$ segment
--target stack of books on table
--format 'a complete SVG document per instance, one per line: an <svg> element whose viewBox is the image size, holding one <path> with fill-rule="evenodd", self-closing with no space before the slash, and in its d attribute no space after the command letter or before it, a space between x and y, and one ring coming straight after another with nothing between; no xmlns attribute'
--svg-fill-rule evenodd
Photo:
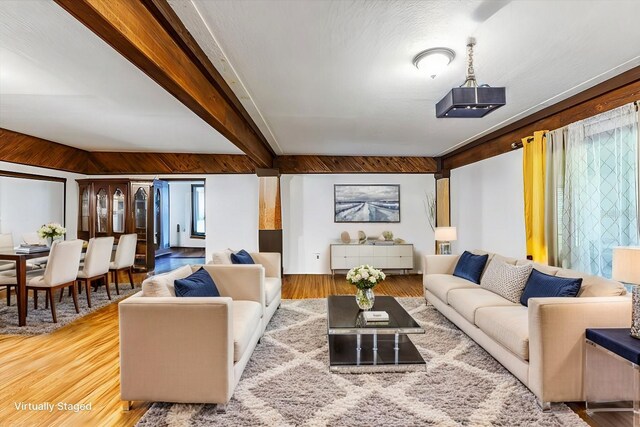
<svg viewBox="0 0 640 427"><path fill-rule="evenodd" d="M32 253L45 252L49 251L49 247L45 245L30 245L22 244L16 249L16 253L21 253L28 254Z"/></svg>
<svg viewBox="0 0 640 427"><path fill-rule="evenodd" d="M363 316L365 320L367 325L383 325L389 323L389 316L387 312L383 311L364 311Z"/></svg>

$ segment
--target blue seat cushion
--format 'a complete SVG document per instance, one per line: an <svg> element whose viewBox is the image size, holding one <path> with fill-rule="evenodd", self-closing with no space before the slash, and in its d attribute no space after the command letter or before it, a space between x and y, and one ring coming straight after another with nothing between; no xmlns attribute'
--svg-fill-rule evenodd
<svg viewBox="0 0 640 427"><path fill-rule="evenodd" d="M177 297L218 297L220 294L215 283L209 273L204 268L200 268L198 271L182 279L178 279L174 281L175 291Z"/></svg>
<svg viewBox="0 0 640 427"><path fill-rule="evenodd" d="M586 338L596 344L639 366L640 364L640 340L630 336L630 328L603 328L601 329L586 329Z"/></svg>
<svg viewBox="0 0 640 427"><path fill-rule="evenodd" d="M243 249L239 251L230 255L231 260L233 264L255 264L254 260L252 258L249 253Z"/></svg>
<svg viewBox="0 0 640 427"><path fill-rule="evenodd" d="M528 299L542 297L576 297L581 287L582 282L582 278L567 278L548 275L533 268L520 299L520 303L525 306L528 306Z"/></svg>
<svg viewBox="0 0 640 427"><path fill-rule="evenodd" d="M470 281L479 285L482 273L488 259L488 255L476 255L469 252L465 251L460 257L454 270L453 275Z"/></svg>

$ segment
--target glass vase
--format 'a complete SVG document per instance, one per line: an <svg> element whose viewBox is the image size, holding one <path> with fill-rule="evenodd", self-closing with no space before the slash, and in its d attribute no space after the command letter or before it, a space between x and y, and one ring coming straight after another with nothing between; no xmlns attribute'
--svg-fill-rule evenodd
<svg viewBox="0 0 640 427"><path fill-rule="evenodd" d="M366 311L371 310L374 304L375 298L373 291L370 287L366 289L358 289L355 296L356 302L360 309Z"/></svg>

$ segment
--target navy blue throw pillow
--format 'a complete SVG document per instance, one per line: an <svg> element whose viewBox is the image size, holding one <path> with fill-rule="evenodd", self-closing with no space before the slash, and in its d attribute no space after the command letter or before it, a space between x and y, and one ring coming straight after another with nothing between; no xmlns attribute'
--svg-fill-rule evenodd
<svg viewBox="0 0 640 427"><path fill-rule="evenodd" d="M186 278L180 279L174 281L176 297L214 297L221 296L213 280L208 272L203 268L200 269Z"/></svg>
<svg viewBox="0 0 640 427"><path fill-rule="evenodd" d="M552 276L533 269L531 274L526 284L520 299L521 305L528 306L528 299L538 297L576 297L581 287L582 282L582 278L567 278Z"/></svg>
<svg viewBox="0 0 640 427"><path fill-rule="evenodd" d="M231 260L233 264L256 264L250 255L250 254L243 249L244 250L241 250L236 253L232 253L230 256Z"/></svg>
<svg viewBox="0 0 640 427"><path fill-rule="evenodd" d="M460 257L454 270L453 275L470 281L479 285L482 273L488 259L488 255L475 255L467 251L465 251Z"/></svg>

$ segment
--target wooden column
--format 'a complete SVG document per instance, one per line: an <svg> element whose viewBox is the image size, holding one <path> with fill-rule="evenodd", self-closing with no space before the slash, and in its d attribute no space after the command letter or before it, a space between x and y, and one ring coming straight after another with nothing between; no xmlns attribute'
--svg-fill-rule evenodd
<svg viewBox="0 0 640 427"><path fill-rule="evenodd" d="M256 172L260 180L259 187L259 252L276 252L282 254L283 241L282 238L282 222L280 192L280 175L278 169L257 169Z"/></svg>
<svg viewBox="0 0 640 427"><path fill-rule="evenodd" d="M435 174L436 194L436 227L446 227L451 225L450 212L450 171L447 169L442 169L442 162L439 160L439 172ZM435 242L437 255L439 252L439 247L438 242Z"/></svg>

